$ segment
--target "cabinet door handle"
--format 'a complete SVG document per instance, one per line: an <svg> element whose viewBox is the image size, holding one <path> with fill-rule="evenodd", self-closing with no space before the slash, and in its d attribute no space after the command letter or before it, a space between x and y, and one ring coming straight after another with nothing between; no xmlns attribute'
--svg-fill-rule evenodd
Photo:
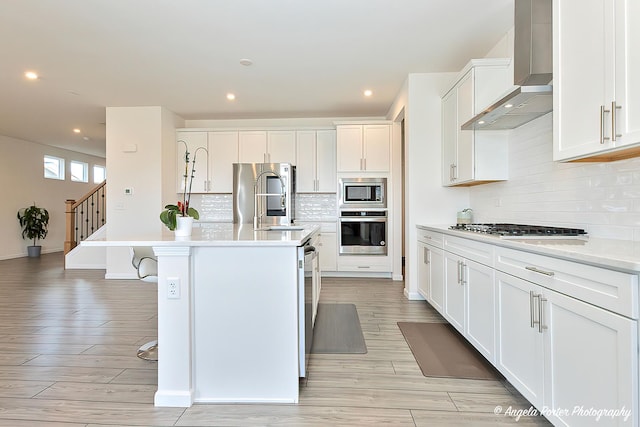
<svg viewBox="0 0 640 427"><path fill-rule="evenodd" d="M612 124L611 122L612 130L612 141L616 142L617 138L618 138L622 136L622 134L618 134L617 131L617 114L618 110L621 110L621 106L616 105L616 101L612 101L611 109L612 117Z"/></svg>
<svg viewBox="0 0 640 427"><path fill-rule="evenodd" d="M544 317L545 319L544 310L544 303L548 300L544 298L543 297L541 293L539 296L538 294L539 300L539 313L538 332L543 334L543 330L547 329L547 327L544 323Z"/></svg>
<svg viewBox="0 0 640 427"><path fill-rule="evenodd" d="M429 248L428 250L425 246L423 249L424 249L423 256L423 260L424 264L429 264Z"/></svg>
<svg viewBox="0 0 640 427"><path fill-rule="evenodd" d="M551 271L547 271L536 268L538 267L529 266L525 266L525 269L541 274L548 276L554 276L555 273Z"/></svg>
<svg viewBox="0 0 640 427"><path fill-rule="evenodd" d="M363 170L365 171L367 170L366 159L367 158L363 158L363 166L364 164Z"/></svg>
<svg viewBox="0 0 640 427"><path fill-rule="evenodd" d="M460 270L460 262L458 259L457 264L457 282L459 285L461 281Z"/></svg>
<svg viewBox="0 0 640 427"><path fill-rule="evenodd" d="M465 285L466 284L465 273L466 264L464 264L464 261L461 261L460 266L461 264L461 285Z"/></svg>
<svg viewBox="0 0 640 427"><path fill-rule="evenodd" d="M536 324L540 325L540 300L541 294L536 294L532 291L530 291L530 296L531 300L530 304L531 314L531 327L534 328ZM538 301L538 307L536 311L536 308L536 298ZM536 318L536 313L537 311L538 316L537 320Z"/></svg>
<svg viewBox="0 0 640 427"><path fill-rule="evenodd" d="M453 179L454 181L457 180L457 165L455 164L453 164Z"/></svg>
<svg viewBox="0 0 640 427"><path fill-rule="evenodd" d="M606 108L603 104L600 108L600 144L603 144L611 138L605 136L605 131L604 127L605 119L604 117L605 113L609 113L611 111L604 109Z"/></svg>
<svg viewBox="0 0 640 427"><path fill-rule="evenodd" d="M533 328L534 326L534 295L535 295L533 291L530 291L530 327Z"/></svg>

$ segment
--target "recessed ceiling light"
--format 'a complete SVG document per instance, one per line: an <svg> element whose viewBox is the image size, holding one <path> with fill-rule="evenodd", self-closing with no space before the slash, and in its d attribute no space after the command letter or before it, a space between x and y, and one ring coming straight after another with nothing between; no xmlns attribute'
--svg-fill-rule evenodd
<svg viewBox="0 0 640 427"><path fill-rule="evenodd" d="M228 93L226 96L227 99L230 100L235 100L235 94L231 93Z"/></svg>
<svg viewBox="0 0 640 427"><path fill-rule="evenodd" d="M253 63L253 61L249 59L244 58L239 61L241 65L246 66L251 66Z"/></svg>
<svg viewBox="0 0 640 427"><path fill-rule="evenodd" d="M364 96L368 97L372 96L373 93L372 90L367 89L367 90L364 91Z"/></svg>
<svg viewBox="0 0 640 427"><path fill-rule="evenodd" d="M39 78L38 74L32 71L28 71L24 74L26 78L30 80L35 80Z"/></svg>
<svg viewBox="0 0 640 427"><path fill-rule="evenodd" d="M513 106L513 104L507 104L506 103L505 108L512 108Z"/></svg>
<svg viewBox="0 0 640 427"><path fill-rule="evenodd" d="M83 140L85 141L89 141L91 139L89 137L85 136L83 136Z"/></svg>
<svg viewBox="0 0 640 427"><path fill-rule="evenodd" d="M77 134L81 133L81 130L79 128L75 128L74 127L73 132Z"/></svg>
<svg viewBox="0 0 640 427"><path fill-rule="evenodd" d="M479 122L478 120L478 124L483 125L481 124L485 124L485 121L484 120L480 120Z"/></svg>

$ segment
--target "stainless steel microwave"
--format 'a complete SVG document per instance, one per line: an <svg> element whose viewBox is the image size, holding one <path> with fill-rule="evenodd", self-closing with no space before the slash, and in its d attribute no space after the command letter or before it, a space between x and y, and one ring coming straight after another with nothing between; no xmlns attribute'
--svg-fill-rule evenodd
<svg viewBox="0 0 640 427"><path fill-rule="evenodd" d="M387 178L341 178L339 181L339 188L340 208L386 208L387 204L386 199Z"/></svg>

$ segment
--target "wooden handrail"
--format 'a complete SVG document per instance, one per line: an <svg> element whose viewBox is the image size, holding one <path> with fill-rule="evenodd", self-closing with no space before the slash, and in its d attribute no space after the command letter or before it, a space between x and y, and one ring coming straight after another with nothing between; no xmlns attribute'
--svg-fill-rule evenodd
<svg viewBox="0 0 640 427"><path fill-rule="evenodd" d="M65 234L64 255L76 247L79 242L85 239L106 223L106 181L102 182L78 200L68 199L65 202L66 231Z"/></svg>
<svg viewBox="0 0 640 427"><path fill-rule="evenodd" d="M100 184L95 187L86 194L79 199L79 200L73 202L72 209L76 209L80 204L87 200L94 194L98 192L102 187L106 186L106 180Z"/></svg>

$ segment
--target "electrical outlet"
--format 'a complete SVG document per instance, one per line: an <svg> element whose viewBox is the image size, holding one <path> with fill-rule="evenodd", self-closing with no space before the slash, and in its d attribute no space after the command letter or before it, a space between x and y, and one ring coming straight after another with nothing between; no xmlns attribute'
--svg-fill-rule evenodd
<svg viewBox="0 0 640 427"><path fill-rule="evenodd" d="M180 297L180 283L179 278L175 277L170 277L168 278L167 279L167 298L170 299L179 299Z"/></svg>

